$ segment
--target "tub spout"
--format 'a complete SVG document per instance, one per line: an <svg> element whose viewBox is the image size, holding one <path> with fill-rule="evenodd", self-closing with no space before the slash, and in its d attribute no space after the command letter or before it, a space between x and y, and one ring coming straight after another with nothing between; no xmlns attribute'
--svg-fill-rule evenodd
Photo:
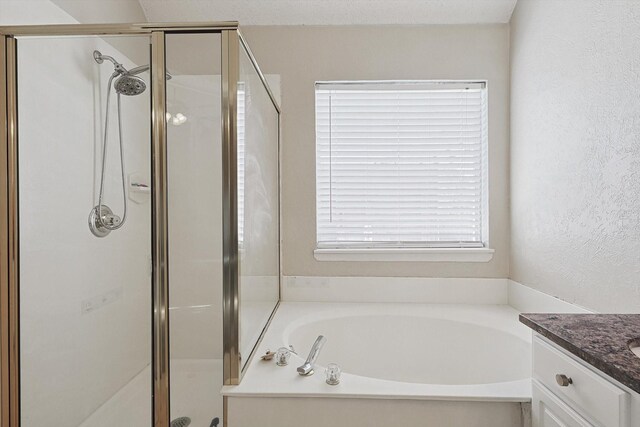
<svg viewBox="0 0 640 427"><path fill-rule="evenodd" d="M310 352L304 364L297 368L297 372L301 375L307 376L313 374L315 363L321 349L327 340L324 336L320 335L316 340L312 347Z"/></svg>

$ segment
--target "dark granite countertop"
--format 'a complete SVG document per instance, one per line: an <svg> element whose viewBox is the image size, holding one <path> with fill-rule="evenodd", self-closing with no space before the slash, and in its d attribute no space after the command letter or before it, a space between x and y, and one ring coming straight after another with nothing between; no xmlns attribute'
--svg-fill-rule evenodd
<svg viewBox="0 0 640 427"><path fill-rule="evenodd" d="M640 338L640 314L532 314L522 313L520 317L520 321L553 342L636 392L640 393L640 359L629 348L629 343Z"/></svg>

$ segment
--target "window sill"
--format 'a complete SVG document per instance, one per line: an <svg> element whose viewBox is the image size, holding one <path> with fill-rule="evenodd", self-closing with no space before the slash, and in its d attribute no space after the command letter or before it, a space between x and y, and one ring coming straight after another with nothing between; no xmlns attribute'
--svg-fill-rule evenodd
<svg viewBox="0 0 640 427"><path fill-rule="evenodd" d="M489 262L493 257L495 250L488 248L362 248L358 249L352 248L339 248L323 249L314 249L314 256L317 261L393 261L426 262Z"/></svg>

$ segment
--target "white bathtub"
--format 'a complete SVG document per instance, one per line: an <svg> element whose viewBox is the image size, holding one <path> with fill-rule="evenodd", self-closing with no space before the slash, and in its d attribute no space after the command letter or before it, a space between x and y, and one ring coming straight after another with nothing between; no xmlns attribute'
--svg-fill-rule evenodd
<svg viewBox="0 0 640 427"><path fill-rule="evenodd" d="M223 392L228 398L230 427L255 426L259 419L250 419L252 413L274 415L273 419L261 419L268 425L289 426L300 425L301 419L308 411L327 415L317 425L347 426L384 425L381 421L389 410L397 414L388 421L395 425L422 425L429 420L434 425L460 426L513 427L523 425L523 412L531 398L531 335L529 330L518 322L518 313L509 306L479 305L282 303L258 349L258 354L292 344L299 355L292 355L289 365L282 367L253 358L240 386L224 388ZM321 333L327 341L319 357L315 375L308 377L297 376L296 369L303 362L316 338ZM343 368L342 382L335 387L325 383L324 366L332 361ZM414 409L401 411L407 418L399 421L396 406L400 400L413 401ZM440 416L446 416L447 423L438 422ZM314 422L306 420L304 426L315 426ZM318 398L330 398L329 404ZM344 420L335 418L338 413Z"/></svg>
<svg viewBox="0 0 640 427"><path fill-rule="evenodd" d="M508 322L499 322L483 308L480 313L469 311L468 307L442 311L442 306L419 310L414 307L373 307L365 306L352 313L352 307L305 316L284 330L284 343L293 345L303 355L319 335L324 335L328 340L319 357L318 364L322 367L331 362L338 362L346 373L366 377L408 383L447 385L483 385L476 391L481 394L493 384L515 382L513 391L517 397L517 386L530 376L530 343L527 331L519 335L520 327L510 330Z"/></svg>

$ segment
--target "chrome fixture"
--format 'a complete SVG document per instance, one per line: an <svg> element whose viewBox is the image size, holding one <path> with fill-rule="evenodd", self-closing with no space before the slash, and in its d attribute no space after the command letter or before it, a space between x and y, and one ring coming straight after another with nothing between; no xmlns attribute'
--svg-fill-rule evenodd
<svg viewBox="0 0 640 427"><path fill-rule="evenodd" d="M97 64L102 64L106 59L114 64L114 71L108 81L106 97L106 106L104 136L102 150L101 176L98 203L91 211L89 217L89 228L96 237L105 237L112 231L120 228L125 224L127 213L127 200L125 178L125 170L122 133L121 108L121 93L130 96L140 94L146 89L146 85L142 79L133 75L128 75L128 71L112 57L95 50L92 55ZM110 100L111 88L114 78L117 78L115 85L117 96L117 112L121 176L123 203L123 217L117 215L107 206L103 204L106 157L108 138Z"/></svg>
<svg viewBox="0 0 640 427"><path fill-rule="evenodd" d="M291 355L291 353L290 349L285 347L282 347L278 349L276 356L276 364L279 366L284 366L288 365L288 362Z"/></svg>
<svg viewBox="0 0 640 427"><path fill-rule="evenodd" d="M314 366L321 349L327 340L324 336L320 335L316 340L313 345L309 354L304 364L298 367L297 371L300 375L307 376L314 374Z"/></svg>
<svg viewBox="0 0 640 427"><path fill-rule="evenodd" d="M106 60L113 64L114 70L108 81L106 99L106 106L104 136L102 150L102 160L100 186L98 204L91 210L88 221L91 232L97 237L105 237L112 231L120 228L124 225L127 215L127 197L125 179L125 171L121 114L121 100L120 95L135 96L144 92L147 86L144 80L136 75L150 69L150 65L144 65L128 70L111 56L104 55L96 49L93 53L93 58L98 64L102 64ZM123 204L123 213L121 217L116 214L107 206L103 204L106 156L108 140L109 110L112 83L117 95L117 112L120 162ZM166 80L171 79L171 75L166 72Z"/></svg>
<svg viewBox="0 0 640 427"><path fill-rule="evenodd" d="M117 229L121 223L121 220L119 216L115 215L109 207L105 205L98 205L91 210L89 217L89 227L93 234L98 237L104 237L108 235L112 229Z"/></svg>
<svg viewBox="0 0 640 427"><path fill-rule="evenodd" d="M137 76L128 74L124 74L115 81L114 87L117 93L122 95L133 96L140 94L146 89L146 84L143 79Z"/></svg>
<svg viewBox="0 0 640 427"><path fill-rule="evenodd" d="M330 385L336 385L340 383L340 378L342 370L336 363L331 363L327 365L325 372L326 378L326 383Z"/></svg>
<svg viewBox="0 0 640 427"><path fill-rule="evenodd" d="M130 96L134 96L143 92L146 88L146 83L139 77L137 75L150 69L150 65L143 65L127 70L122 64L118 62L112 57L107 55L103 55L100 51L96 50L93 53L94 60L99 64L102 64L106 59L114 64L114 71L115 77L121 76L116 80L115 87L116 91L119 93ZM166 74L166 79L169 80L173 77L168 71Z"/></svg>
<svg viewBox="0 0 640 427"><path fill-rule="evenodd" d="M170 426L171 427L188 427L191 423L191 419L188 417L181 417L171 421Z"/></svg>
<svg viewBox="0 0 640 427"><path fill-rule="evenodd" d="M142 67L138 67L129 71L112 57L107 55L103 55L100 51L96 50L93 53L93 58L98 64L102 64L106 59L114 64L114 72L111 77L109 83L109 87L107 95L107 100L109 95L111 82L113 78L118 77L115 83L115 89L118 94L123 94L129 96L134 96L143 92L146 88L146 83L140 78L135 75L145 70L134 72L132 72ZM150 67L144 66L146 70Z"/></svg>

